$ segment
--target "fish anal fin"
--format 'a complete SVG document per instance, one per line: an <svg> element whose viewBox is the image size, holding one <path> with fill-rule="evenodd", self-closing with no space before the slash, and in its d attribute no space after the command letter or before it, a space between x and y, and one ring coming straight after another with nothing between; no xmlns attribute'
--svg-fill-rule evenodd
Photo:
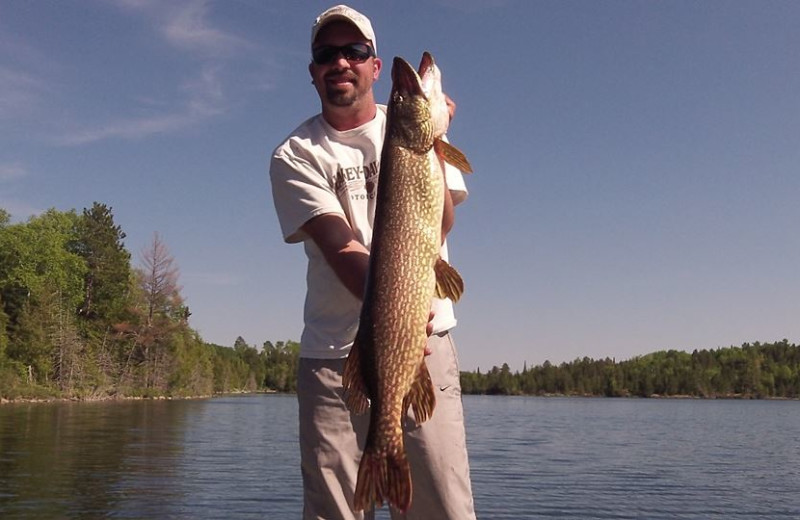
<svg viewBox="0 0 800 520"><path fill-rule="evenodd" d="M410 406L413 411L416 423L422 423L431 417L435 408L436 400L433 385L427 365L423 359L420 365L419 371L407 394L404 399L402 409L407 412Z"/></svg>
<svg viewBox="0 0 800 520"><path fill-rule="evenodd" d="M464 153L457 148L442 139L436 139L434 142L434 149L437 155L443 159L446 162L454 166L465 173L472 173L472 168Z"/></svg>
<svg viewBox="0 0 800 520"><path fill-rule="evenodd" d="M435 294L437 298L450 298L453 302L457 302L463 294L464 288L463 280L457 270L451 266L441 258L438 258L434 265L434 269L436 280L436 289Z"/></svg>
<svg viewBox="0 0 800 520"><path fill-rule="evenodd" d="M345 393L345 398L348 408L354 413L359 415L365 413L369 407L369 402L365 385L361 370L360 353L358 346L358 340L356 339L351 348L345 363L343 374L343 385Z"/></svg>
<svg viewBox="0 0 800 520"><path fill-rule="evenodd" d="M356 487L354 497L354 507L355 511L368 510L374 504L382 506L385 501L391 506L401 512L406 512L410 508L412 497L412 490L410 466L404 448L400 446L392 446L385 452L365 451L360 462Z"/></svg>

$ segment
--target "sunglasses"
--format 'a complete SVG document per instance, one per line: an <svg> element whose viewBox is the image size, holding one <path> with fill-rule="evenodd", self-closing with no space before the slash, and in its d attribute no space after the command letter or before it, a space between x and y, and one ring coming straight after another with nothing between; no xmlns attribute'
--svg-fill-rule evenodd
<svg viewBox="0 0 800 520"><path fill-rule="evenodd" d="M323 65L328 64L335 60L340 53L348 61L361 63L372 57L376 56L374 49L369 45L365 43L351 43L343 46L322 46L312 50L312 58L314 62L319 65Z"/></svg>

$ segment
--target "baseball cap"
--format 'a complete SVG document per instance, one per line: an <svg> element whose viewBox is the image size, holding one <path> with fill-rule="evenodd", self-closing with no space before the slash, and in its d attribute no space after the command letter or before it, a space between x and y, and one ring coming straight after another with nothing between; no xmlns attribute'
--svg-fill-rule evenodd
<svg viewBox="0 0 800 520"><path fill-rule="evenodd" d="M344 21L353 24L361 32L365 39L369 40L372 44L373 49L377 52L375 35L370 22L368 18L356 10L345 5L337 5L328 9L319 15L312 26L311 37L311 43L312 47L320 30L329 23L336 21Z"/></svg>

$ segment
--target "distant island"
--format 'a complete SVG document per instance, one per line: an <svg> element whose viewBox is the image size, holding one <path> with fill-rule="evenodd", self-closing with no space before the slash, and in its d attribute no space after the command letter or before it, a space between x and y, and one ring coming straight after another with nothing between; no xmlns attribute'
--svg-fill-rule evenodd
<svg viewBox="0 0 800 520"><path fill-rule="evenodd" d="M104 399L142 397L192 397L234 392L295 392L299 344L294 341L266 341L257 349L239 336L230 347L206 343L187 323L191 312L180 293L179 272L165 243L155 233L151 244L141 252L138 266L131 265L131 255L124 246L125 233L115 224L111 208L98 202L81 212L49 210L22 223L11 224L9 213L0 208L0 402L21 399ZM635 397L760 398L800 398L800 348L785 340L775 343L755 343L690 353L677 350L661 351L623 361L584 358L555 366L548 362L512 373L507 363L484 372L461 372L462 390L464 394Z"/></svg>

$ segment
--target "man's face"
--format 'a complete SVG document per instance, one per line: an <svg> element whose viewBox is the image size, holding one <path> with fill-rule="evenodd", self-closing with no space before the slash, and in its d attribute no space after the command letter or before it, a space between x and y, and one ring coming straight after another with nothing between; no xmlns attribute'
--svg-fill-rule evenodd
<svg viewBox="0 0 800 520"><path fill-rule="evenodd" d="M319 94L323 104L339 107L347 107L355 105L360 101L366 99L371 99L371 91L374 81L378 79L381 66L381 59L371 57L360 63L346 58L339 52L329 63L324 64L310 63L309 68L313 82ZM332 22L321 29L314 44L315 49L326 45L335 46L343 46L351 43L366 42L356 27L346 22Z"/></svg>

